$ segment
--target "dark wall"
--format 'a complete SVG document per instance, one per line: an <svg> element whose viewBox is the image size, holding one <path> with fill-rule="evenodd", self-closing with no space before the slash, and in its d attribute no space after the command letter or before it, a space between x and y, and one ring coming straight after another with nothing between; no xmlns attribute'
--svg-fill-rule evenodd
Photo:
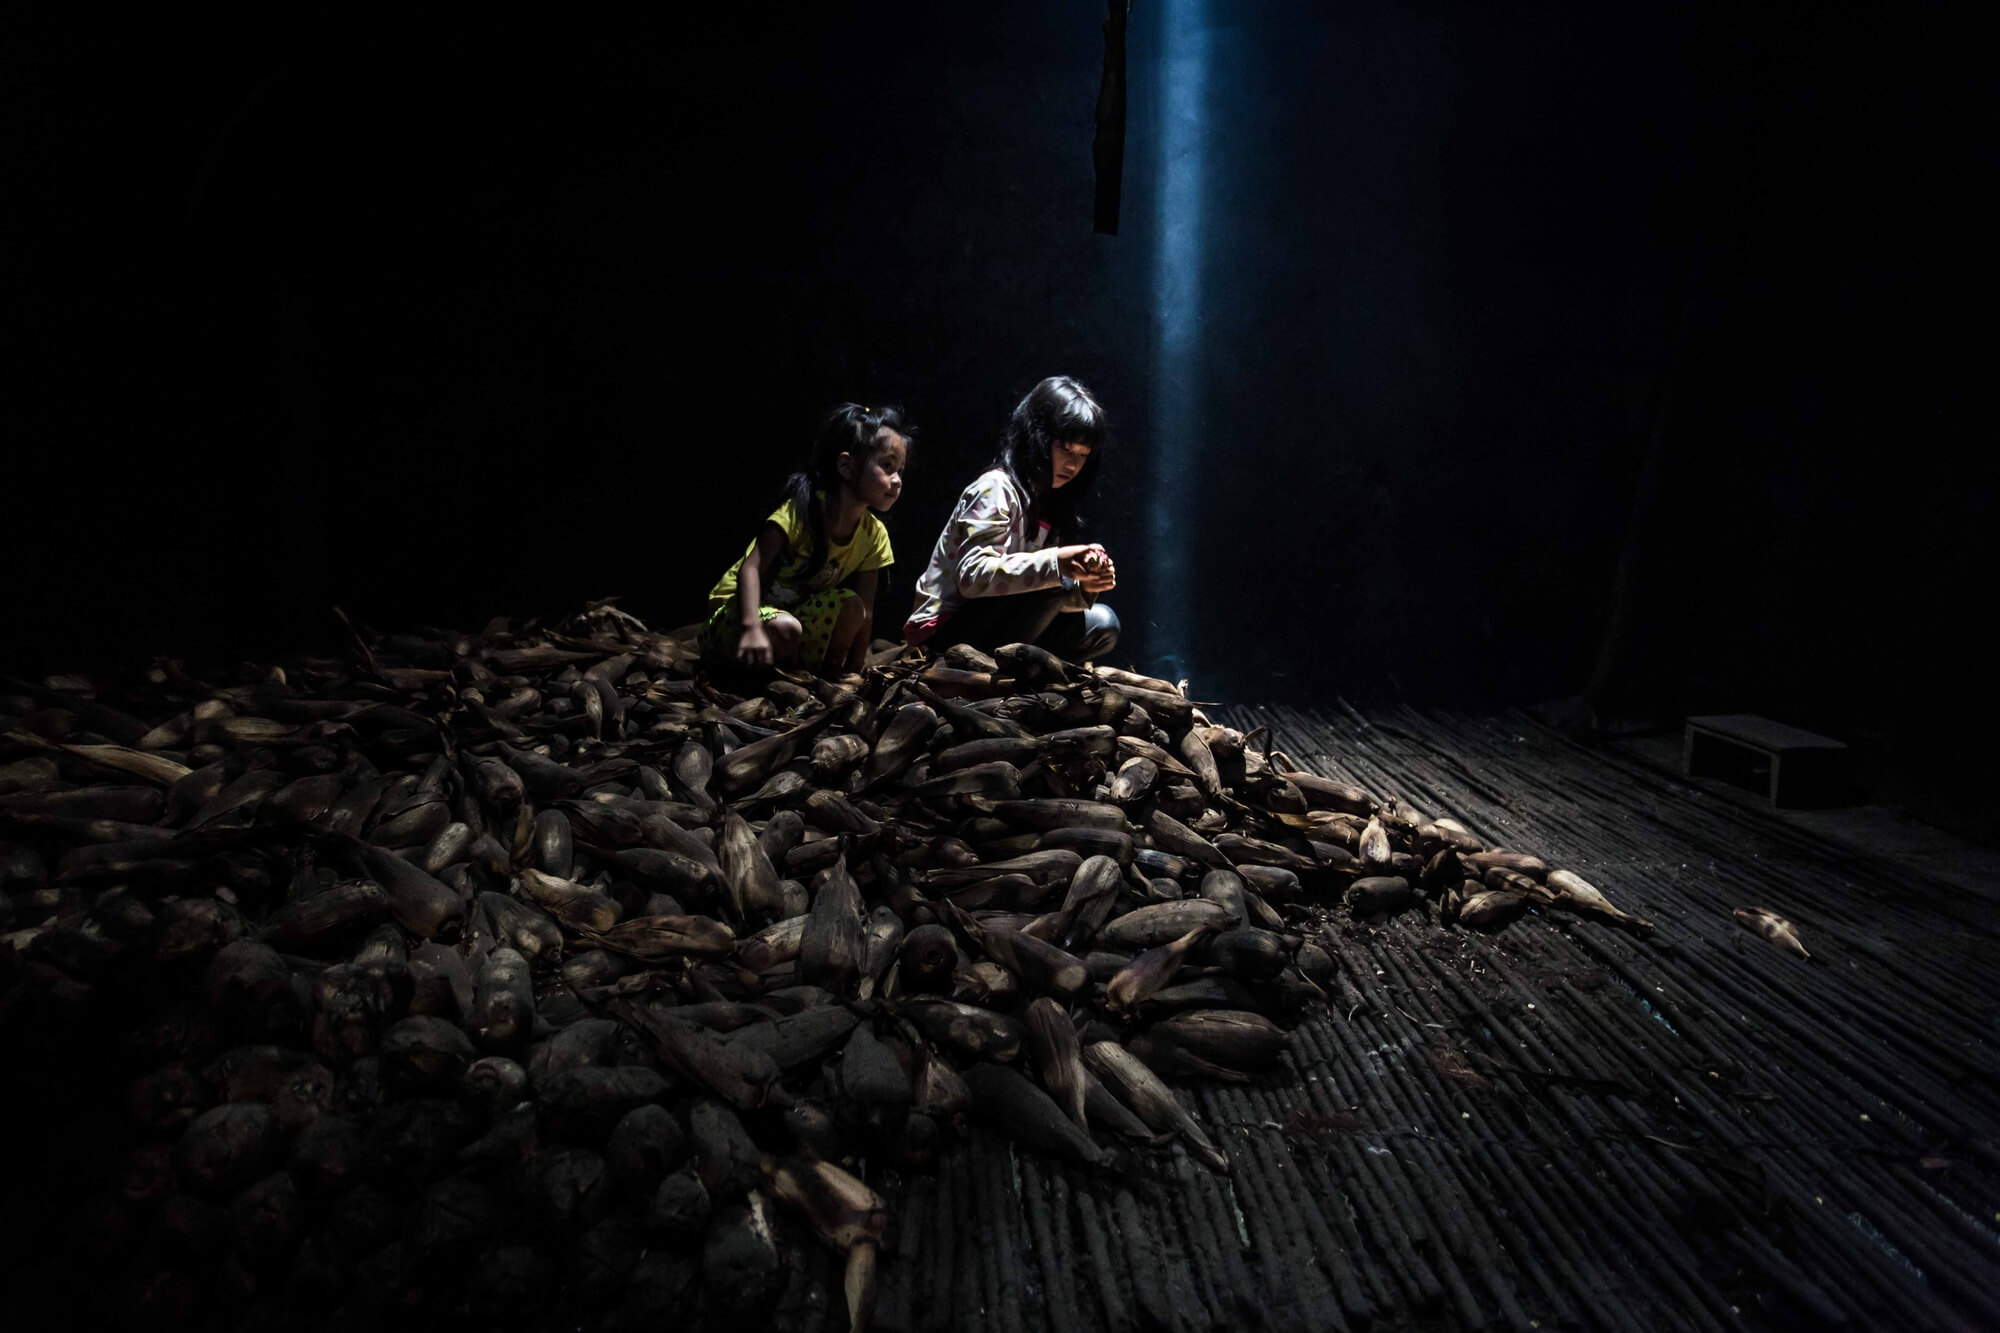
<svg viewBox="0 0 2000 1333"><path fill-rule="evenodd" d="M1215 124L1203 350L1210 513L1201 523L1202 604L1193 659L1255 692L1381 694L1488 703L1560 693L1587 668L1600 630L1672 283L1691 168L1694 89L1689 24L1639 6L1551 8L1376 6L1308 26L1290 6L1213 6L1227 14L1209 113Z"/></svg>
<svg viewBox="0 0 2000 1333"><path fill-rule="evenodd" d="M755 526L824 409L841 399L902 399L926 429L893 530L902 564L882 617L898 619L950 499L985 460L1007 407L1042 374L1075 373L1100 392L1118 428L1090 516L1119 561L1128 661L1189 672L1207 696L1402 696L1490 706L1584 691L1609 713L1744 707L1917 755L1932 737L1994 734L1962 706L1984 677L1964 648L1990 575L1992 468L1970 407L1981 341L1962 335L1991 220L1979 205L1995 142L1971 43L1944 11L1724 6L1340 6L1138 0L1121 235L1089 231L1101 8L1074 4L781 6L707 17L474 28L436 21L294 30L155 19L110 32L77 15L16 19L5 46L8 552L1 658L15 670L137 664L154 652L251 654L328 641L333 602L380 626L563 613L606 593L654 624L683 624ZM1163 208L1176 110L1201 125L1192 249L1178 252ZM1199 102L1187 103L1189 51L1204 61ZM1196 295L1161 285L1180 262Z"/></svg>
<svg viewBox="0 0 2000 1333"><path fill-rule="evenodd" d="M1992 526L1996 466L1982 421L1986 249L1995 227L1993 101L1962 18L1945 7L1718 10L1697 27L1699 111L1683 280L1662 371L1656 435L1628 531L1625 607L1594 682L1609 707L1660 713L1754 711L1849 740L1878 793L1962 828L2000 838L2000 785L1983 758L2000 733L1986 699L1993 673L1961 636L1968 606L1990 603L1996 570Z"/></svg>
<svg viewBox="0 0 2000 1333"><path fill-rule="evenodd" d="M329 601L379 623L476 623L497 612L565 612L608 592L651 621L681 624L758 522L828 406L844 399L903 399L926 428L910 498L893 522L904 561L903 602L950 496L986 458L1006 408L1038 378L1059 369L1085 377L1119 410L1142 397L1129 329L1146 315L1122 274L1144 271L1141 243L1091 236L1089 142L1101 49L1096 14L1048 4L1039 15L830 12L797 5L620 30L408 28L252 35L222 28L106 34L55 24L11 47L29 120L12 151L17 244L7 254L24 375L8 403L36 578L11 582L9 656L43 661L255 646L325 632Z"/></svg>

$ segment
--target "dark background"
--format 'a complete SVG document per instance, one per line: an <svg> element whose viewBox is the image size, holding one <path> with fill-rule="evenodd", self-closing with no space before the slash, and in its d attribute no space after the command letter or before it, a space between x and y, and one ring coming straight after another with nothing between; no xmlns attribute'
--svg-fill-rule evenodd
<svg viewBox="0 0 2000 1333"><path fill-rule="evenodd" d="M0 658L11 671L138 669L157 652L223 660L333 643L332 603L381 628L562 615L603 594L663 629L698 618L707 586L748 540L825 409L843 399L903 401L924 429L892 531L902 560L878 619L899 621L939 523L1018 396L1044 374L1074 373L1101 395L1117 429L1089 516L1120 564L1125 663L1187 672L1202 697L1503 706L1585 694L1603 719L1756 711L1855 743L1880 794L1990 836L2000 791L1987 766L1994 461L1973 393L1989 376L1995 125L1969 16L1909 6L1137 2L1132 17L1123 224L1116 238L1090 232L1101 5L1071 3L767 5L721 15L509 26L424 20L257 27L181 15L114 27L86 13L9 14L2 34L5 550ZM1159 300L1163 124L1176 88L1166 54L1204 50L1196 306ZM1188 356L1157 352L1169 321L1194 332ZM1168 462L1153 444L1177 433L1193 456Z"/></svg>

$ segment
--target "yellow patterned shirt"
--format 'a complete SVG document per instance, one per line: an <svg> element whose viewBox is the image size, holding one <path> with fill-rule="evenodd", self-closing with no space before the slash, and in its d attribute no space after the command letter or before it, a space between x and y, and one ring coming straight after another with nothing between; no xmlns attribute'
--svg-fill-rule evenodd
<svg viewBox="0 0 2000 1333"><path fill-rule="evenodd" d="M842 584L853 575L890 566L894 558L886 527L872 511L866 511L847 542L831 544L826 561L806 585L799 582L812 555L812 536L807 518L794 501L788 500L766 520L784 530L787 542L774 575L761 587L761 604L788 610L808 596ZM739 575L745 560L753 557L757 545L754 538L745 553L729 568L709 593L710 614L732 602L737 596ZM815 498L824 503L824 493L817 493Z"/></svg>

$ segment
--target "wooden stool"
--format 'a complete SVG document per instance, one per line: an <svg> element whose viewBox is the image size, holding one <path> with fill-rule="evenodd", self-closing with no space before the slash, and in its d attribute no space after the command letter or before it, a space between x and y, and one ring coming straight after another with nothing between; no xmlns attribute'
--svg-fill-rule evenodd
<svg viewBox="0 0 2000 1333"><path fill-rule="evenodd" d="M1686 718L1683 764L1688 775L1715 777L1755 790L1763 790L1774 806L1795 808L1839 802L1847 782L1847 746L1841 742L1754 715L1718 715Z"/></svg>

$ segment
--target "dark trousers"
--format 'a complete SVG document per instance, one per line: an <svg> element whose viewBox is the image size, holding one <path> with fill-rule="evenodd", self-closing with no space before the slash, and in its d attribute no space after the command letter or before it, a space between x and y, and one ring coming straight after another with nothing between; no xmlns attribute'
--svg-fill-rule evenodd
<svg viewBox="0 0 2000 1333"><path fill-rule="evenodd" d="M961 642L986 652L1009 643L1033 643L1067 660L1087 661L1108 653L1118 641L1120 625L1113 609L1100 603L1080 612L1065 612L1060 608L1067 590L1059 587L1033 592L967 599L938 628L928 646L940 650Z"/></svg>

